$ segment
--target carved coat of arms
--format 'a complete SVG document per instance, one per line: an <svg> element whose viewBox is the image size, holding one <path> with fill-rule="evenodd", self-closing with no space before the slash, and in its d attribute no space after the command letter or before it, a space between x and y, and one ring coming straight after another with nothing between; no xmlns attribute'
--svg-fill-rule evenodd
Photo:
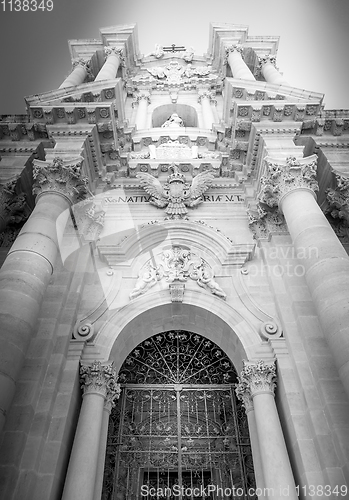
<svg viewBox="0 0 349 500"><path fill-rule="evenodd" d="M201 172L195 176L190 185L186 180L185 176L179 172L178 165L174 164L171 166L173 173L168 176L166 183L163 186L158 179L147 173L138 172L137 177L140 181L140 185L151 197L149 201L154 205L160 208L166 208L166 212L170 219L177 219L184 218L188 212L187 207L192 208L203 202L203 194L210 186L214 178L214 173L210 171Z"/></svg>

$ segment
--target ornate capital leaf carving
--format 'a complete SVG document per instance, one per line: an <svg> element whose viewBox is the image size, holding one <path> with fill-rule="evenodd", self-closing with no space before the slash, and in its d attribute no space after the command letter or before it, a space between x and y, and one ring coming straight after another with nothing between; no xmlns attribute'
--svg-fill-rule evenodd
<svg viewBox="0 0 349 500"><path fill-rule="evenodd" d="M236 386L235 391L237 398L241 401L243 406L245 409L246 414L254 409L253 404L253 400L248 384L244 381L242 381Z"/></svg>
<svg viewBox="0 0 349 500"><path fill-rule="evenodd" d="M89 193L88 186L88 179L81 176L81 165L84 158L80 157L69 160L64 160L59 157L55 157L51 163L47 161L34 160L34 165L33 176L34 180L33 187L33 194L37 196L47 193L57 193L68 198L71 203L75 203L83 199Z"/></svg>
<svg viewBox="0 0 349 500"><path fill-rule="evenodd" d="M1 185L0 186L0 232L4 231L4 230L8 224L17 224L24 221L28 217L28 213L25 212L26 202L26 196L24 193L16 194L15 190L18 179L18 175L16 178Z"/></svg>
<svg viewBox="0 0 349 500"><path fill-rule="evenodd" d="M329 207L326 211L335 219L343 219L346 223L347 226L349 226L349 177L346 177L334 171L337 183L337 187L334 189L327 189L327 199L329 203Z"/></svg>
<svg viewBox="0 0 349 500"><path fill-rule="evenodd" d="M217 105L217 101L215 98L215 92L207 90L203 91L202 90L199 94L198 101L201 105L201 103L203 99L207 99L214 104Z"/></svg>
<svg viewBox="0 0 349 500"><path fill-rule="evenodd" d="M233 45L232 45L225 47L225 51L227 56L229 56L230 53L235 51L240 53L242 56L243 52L243 47L241 45L237 44Z"/></svg>
<svg viewBox="0 0 349 500"><path fill-rule="evenodd" d="M257 395L263 393L270 393L274 395L274 391L276 386L276 369L275 362L269 363L265 363L262 359L255 363L244 360L243 363L243 370L238 378L239 382L239 391L237 392L237 396L241 395L249 394L252 398Z"/></svg>
<svg viewBox="0 0 349 500"><path fill-rule="evenodd" d="M104 48L104 50L106 57L107 57L113 54L119 56L120 58L123 56L123 52L122 48L118 47L114 47L108 46Z"/></svg>
<svg viewBox="0 0 349 500"><path fill-rule="evenodd" d="M282 213L278 209L266 210L259 204L257 206L257 210L248 210L249 222L249 226L254 235L254 239L265 239L269 240L272 234L287 234L288 231L285 219Z"/></svg>
<svg viewBox="0 0 349 500"><path fill-rule="evenodd" d="M269 55L266 55L259 57L258 62L259 60L259 68L262 68L263 65L268 63L273 65L275 68L276 64L276 56L268 54Z"/></svg>
<svg viewBox="0 0 349 500"><path fill-rule="evenodd" d="M80 377L81 387L83 391L83 395L95 393L100 394L105 397L106 402L114 406L114 399L118 399L121 391L120 386L117 382L117 374L113 367L113 363L104 366L100 361L95 361L90 365L81 365L80 370Z"/></svg>
<svg viewBox="0 0 349 500"><path fill-rule="evenodd" d="M269 157L265 158L266 168L266 175L261 178L261 191L259 195L260 202L265 204L272 208L278 206L281 199L288 193L293 190L304 188L310 189L315 193L319 189L316 179L317 159L315 155L309 157L298 159L294 157L289 157L284 161L276 161Z"/></svg>

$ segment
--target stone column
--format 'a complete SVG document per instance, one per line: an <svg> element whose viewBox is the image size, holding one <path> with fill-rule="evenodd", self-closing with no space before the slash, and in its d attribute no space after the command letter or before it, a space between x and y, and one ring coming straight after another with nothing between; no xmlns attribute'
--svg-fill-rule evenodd
<svg viewBox="0 0 349 500"><path fill-rule="evenodd" d="M289 84L283 77L276 68L276 57L268 55L263 57L259 58L259 68L266 81L269 83L281 85L285 85L289 86Z"/></svg>
<svg viewBox="0 0 349 500"><path fill-rule="evenodd" d="M259 444L258 437L255 414L251 393L248 387L243 383L239 383L235 390L238 399L241 400L246 412L248 422L253 461L255 475L256 487L263 491L265 486L264 481L262 466L262 459ZM259 499L264 499L264 494L258 496Z"/></svg>
<svg viewBox="0 0 349 500"><path fill-rule="evenodd" d="M245 62L242 57L243 48L238 45L232 45L234 46L227 47L226 50L228 63L231 69L234 78L240 79L251 80L255 80L255 78Z"/></svg>
<svg viewBox="0 0 349 500"><path fill-rule="evenodd" d="M214 95L212 92L208 91L202 91L199 95L198 102L201 104L204 127L211 130L214 122L214 117L213 112L211 106L211 102L215 103L216 105L217 101L214 99Z"/></svg>
<svg viewBox="0 0 349 500"><path fill-rule="evenodd" d="M45 291L52 274L58 250L58 243L56 227L57 217L73 203L83 198L87 193L87 181L81 178L81 169L82 157L76 160L64 161L57 157L52 163L34 160L34 185L33 192L37 195L35 207L30 217L22 229L10 250L0 272L0 341L1 345L0 354L0 432L5 420L5 416L11 404L15 390L16 384L37 319Z"/></svg>
<svg viewBox="0 0 349 500"><path fill-rule="evenodd" d="M72 71L59 87L60 89L67 87L76 86L82 84L89 72L89 62L82 59L73 62L73 69Z"/></svg>
<svg viewBox="0 0 349 500"><path fill-rule="evenodd" d="M279 207L284 214L296 253L299 257L315 308L328 343L333 354L340 378L349 397L349 259L347 254L316 201L315 193L318 189L316 178L317 156L312 156L298 159L290 157L285 160L277 160L267 157L265 160L268 174L261 181L262 188L259 198L261 202L271 207ZM345 179L347 183L349 188L349 180Z"/></svg>
<svg viewBox="0 0 349 500"><path fill-rule="evenodd" d="M101 500L103 486L104 472L106 453L108 433L109 423L109 419L112 408L115 406L114 400L119 398L120 394L120 386L118 384L115 392L108 391L104 405L102 420L101 433L100 440L99 453L97 467L95 486L94 493L94 500Z"/></svg>
<svg viewBox="0 0 349 500"><path fill-rule="evenodd" d="M94 81L108 80L115 79L121 60L122 53L122 49L115 47L105 47L106 59L101 69L97 75Z"/></svg>
<svg viewBox="0 0 349 500"><path fill-rule="evenodd" d="M63 493L62 500L75 500L79 498L86 500L93 500L94 496L98 462L99 458L104 406L107 399L112 400L118 396L120 392L119 384L116 383L116 374L112 364L104 366L98 361L94 361L91 366L82 365L80 371L83 394L83 399L70 459Z"/></svg>
<svg viewBox="0 0 349 500"><path fill-rule="evenodd" d="M137 128L137 130L145 129L147 124L147 116L148 104L151 104L149 92L140 92L136 97L134 102L132 103L132 107L133 107L138 104L138 107L136 115L135 124Z"/></svg>
<svg viewBox="0 0 349 500"><path fill-rule="evenodd" d="M274 362L266 364L263 360L256 363L244 361L242 370L239 380L239 391L248 394L252 397L254 409L264 481L264 487L269 489L271 493L270 497L281 499L286 498L289 500L298 500L298 496L295 489L295 484L286 446L274 398L274 392L276 385L276 370Z"/></svg>

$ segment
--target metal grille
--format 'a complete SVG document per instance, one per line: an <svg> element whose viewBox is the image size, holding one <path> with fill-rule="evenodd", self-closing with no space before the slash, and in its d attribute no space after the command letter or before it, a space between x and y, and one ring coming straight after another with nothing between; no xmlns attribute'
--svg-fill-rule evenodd
<svg viewBox="0 0 349 500"><path fill-rule="evenodd" d="M129 355L120 371L120 379L124 381L122 395L111 415L108 436L103 495L102 500L119 500L167 498L219 498L219 488L228 489L239 494L229 498L250 499L257 497L247 495L248 489L254 486L253 464L245 413L234 393L234 383L207 383L207 378L222 381L235 378L236 373L230 361L215 344L200 336L189 332L175 331L156 336L142 343ZM154 383L147 383L149 378Z"/></svg>

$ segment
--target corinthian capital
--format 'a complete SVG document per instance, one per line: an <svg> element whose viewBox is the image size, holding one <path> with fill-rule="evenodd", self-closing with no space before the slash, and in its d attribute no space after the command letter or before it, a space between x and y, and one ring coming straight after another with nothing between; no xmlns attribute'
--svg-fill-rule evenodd
<svg viewBox="0 0 349 500"><path fill-rule="evenodd" d="M259 64L259 68L262 68L263 65L268 64L268 63L274 65L272 66L276 66L276 57L272 55L268 54L269 55L265 55L258 58Z"/></svg>
<svg viewBox="0 0 349 500"><path fill-rule="evenodd" d="M81 365L80 370L80 379L81 387L83 391L83 395L90 394L100 394L105 398L106 402L113 406L114 400L119 398L120 392L120 386L117 382L117 377L116 372L113 367L113 363L104 366L100 361L95 361L90 365Z"/></svg>
<svg viewBox="0 0 349 500"><path fill-rule="evenodd" d="M243 51L243 47L240 45L237 44L233 45L225 47L226 55L228 56L230 53L235 51L240 53L242 56Z"/></svg>
<svg viewBox="0 0 349 500"><path fill-rule="evenodd" d="M140 101L144 100L149 104L151 104L150 93L149 91L144 91L146 92L141 92L136 95L135 94L134 100L132 103L132 107L134 107L140 103Z"/></svg>
<svg viewBox="0 0 349 500"><path fill-rule="evenodd" d="M241 395L242 398L246 394L252 397L262 393L269 393L273 394L276 386L276 370L275 363L265 363L262 359L256 363L243 361L243 370L238 378L239 382L237 396Z"/></svg>
<svg viewBox="0 0 349 500"><path fill-rule="evenodd" d="M277 161L269 157L265 158L266 170L266 175L261 178L261 191L259 195L260 202L264 203L270 207L274 207L278 206L282 198L291 191L299 189L311 189L315 193L318 189L318 184L316 180L317 160L316 154L312 156L298 159L294 157L289 157L284 160Z"/></svg>
<svg viewBox="0 0 349 500"><path fill-rule="evenodd" d="M201 103L203 99L208 99L208 100L216 105L217 104L217 100L215 98L215 92L207 90L205 90L200 92L198 98L198 102Z"/></svg>
<svg viewBox="0 0 349 500"><path fill-rule="evenodd" d="M83 199L89 193L88 186L88 179L81 176L81 167L83 158L81 157L69 160L64 160L59 157L55 157L52 162L36 160L34 160L33 179L34 179L33 188L33 194L37 196L47 193L57 193L67 198L73 204Z"/></svg>
<svg viewBox="0 0 349 500"><path fill-rule="evenodd" d="M114 47L108 46L103 48L107 59L110 55L116 55L120 57L120 59L123 55L123 51L122 48L118 47Z"/></svg>
<svg viewBox="0 0 349 500"><path fill-rule="evenodd" d="M73 68L74 68L79 65L83 67L88 71L90 64L90 62L91 61L80 58L79 59L75 59L72 64Z"/></svg>

